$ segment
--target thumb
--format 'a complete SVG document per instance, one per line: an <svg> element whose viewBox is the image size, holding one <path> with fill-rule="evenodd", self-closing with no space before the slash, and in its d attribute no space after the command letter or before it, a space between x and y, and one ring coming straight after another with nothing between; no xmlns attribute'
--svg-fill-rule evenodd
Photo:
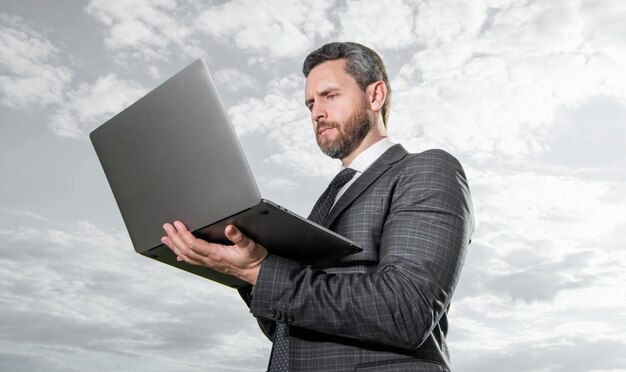
<svg viewBox="0 0 626 372"><path fill-rule="evenodd" d="M254 246L254 242L242 233L238 228L233 225L228 225L225 230L225 234L228 239L237 246L241 248L251 248Z"/></svg>

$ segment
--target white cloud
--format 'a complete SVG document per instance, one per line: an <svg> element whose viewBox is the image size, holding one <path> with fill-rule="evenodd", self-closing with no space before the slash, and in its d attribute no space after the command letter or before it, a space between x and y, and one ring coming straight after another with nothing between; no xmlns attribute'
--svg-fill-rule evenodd
<svg viewBox="0 0 626 372"><path fill-rule="evenodd" d="M94 360L101 358L106 365L111 358L129 363L125 358L159 360L159 369L174 370L199 369L243 371L264 363L270 348L269 342L263 338L236 291L145 258L135 254L126 233L114 230L103 230L87 222L79 222L73 225L50 223L43 228L11 227L0 230L1 246L21 249L3 249L0 268L0 302L3 308L3 334L11 337L0 337L3 353L17 357L32 352L38 355L34 365L48 365L54 361L59 364L52 370L73 370L86 362L79 357L75 360L67 353L91 360L83 369L90 369ZM235 342L249 351L233 365L232 346ZM147 361L136 370L154 370L153 362ZM186 355L185 361L178 358L183 351ZM26 262L29 270L22 269Z"/></svg>
<svg viewBox="0 0 626 372"><path fill-rule="evenodd" d="M493 169L486 171L470 168L468 172L475 202L476 212L479 217L478 223L490 226L484 229L478 228L483 239L499 246L497 252L504 252L507 247L497 240L502 231L502 223L506 223L506 237L514 236L519 238L530 237L535 240L545 239L559 243L560 251L554 251L558 258L571 247L569 243L591 241L607 236L613 229L626 221L626 204L605 200L605 196L610 193L617 183L605 181L585 181L574 177L558 176L530 171L524 172Z"/></svg>
<svg viewBox="0 0 626 372"><path fill-rule="evenodd" d="M58 65L59 49L44 36L32 28L27 21L19 17L0 14L0 69L3 73L0 77L0 102L7 106L26 109L33 107L41 107L62 102L64 90L73 77L73 71Z"/></svg>
<svg viewBox="0 0 626 372"><path fill-rule="evenodd" d="M161 74L157 66L153 65L152 65L148 67L148 71L150 75L153 79L157 80L161 78Z"/></svg>
<svg viewBox="0 0 626 372"><path fill-rule="evenodd" d="M593 95L626 96L626 74L617 68L617 62L625 59L617 46L599 42L586 42L586 25L595 15L586 13L573 2L540 2L503 5L487 9L478 2L454 2L460 7L421 5L417 25L420 38L428 41L426 48L416 53L410 63L404 65L392 83L394 90L394 110L407 117L415 118L416 124L424 128L424 141L434 146L448 148L457 153L464 153L477 160L498 157L511 160L534 155L545 150L544 136L559 109L575 105ZM428 27L427 18L435 19L435 27ZM462 9L471 15L464 21ZM607 22L618 22L612 18Z"/></svg>
<svg viewBox="0 0 626 372"><path fill-rule="evenodd" d="M547 150L542 155L542 160L570 168L570 173L574 170L582 174L603 171L604 176L613 179L622 179L626 173L626 131L623 126L626 121L626 96L618 100L614 97L596 96L582 102L578 105L565 108L557 113L554 126L545 135L543 139Z"/></svg>
<svg viewBox="0 0 626 372"><path fill-rule="evenodd" d="M300 57L313 47L313 41L316 36L327 36L334 28L333 24L329 21L327 13L335 1L329 0L312 2L283 0L273 1L234 0L223 4L210 7L199 14L196 26L199 30L218 40L229 43L233 42L237 47L250 52L259 53L267 53L274 58Z"/></svg>
<svg viewBox="0 0 626 372"><path fill-rule="evenodd" d="M67 103L57 111L51 119L50 125L54 132L62 137L78 139L83 138L91 131L146 93L145 89L134 82L120 79L113 73L99 78L91 85L83 83L76 89L67 93Z"/></svg>
<svg viewBox="0 0 626 372"><path fill-rule="evenodd" d="M239 136L248 136L252 135L263 136L270 145L271 153L266 161L276 166L287 168L291 172L299 175L316 176L330 176L336 174L339 166L336 162L322 155L316 143L308 112L304 105L304 78L298 75L293 74L287 77L274 79L268 83L267 94L263 99L251 98L229 109L229 114Z"/></svg>
<svg viewBox="0 0 626 372"><path fill-rule="evenodd" d="M223 87L234 92L237 92L241 90L256 89L259 87L259 83L257 79L250 75L242 71L232 68L227 68L216 71L213 75L219 88Z"/></svg>
<svg viewBox="0 0 626 372"><path fill-rule="evenodd" d="M281 177L270 178L266 177L259 177L257 180L259 184L263 185L266 188L275 190L279 192L289 192L294 190L300 185L292 179Z"/></svg>
<svg viewBox="0 0 626 372"><path fill-rule="evenodd" d="M449 43L455 43L460 44L459 41L469 41L475 34L479 32L485 21L487 14L487 4L484 2L461 0L445 0L443 1L422 1L418 3L417 10L417 18L415 22L415 28L416 38L420 44L426 45L431 47Z"/></svg>
<svg viewBox="0 0 626 372"><path fill-rule="evenodd" d="M299 81L303 83L304 79L296 75L292 75L285 78L279 78L278 81L284 82L278 86L275 80L269 83L266 96L262 99L254 98L250 98L239 104L230 107L228 111L236 131L238 135L243 136L253 134L264 134L268 131L288 125L290 123L304 120L303 116L306 112L303 99L303 89L300 91L293 88L293 83Z"/></svg>
<svg viewBox="0 0 626 372"><path fill-rule="evenodd" d="M244 146L251 146L264 196L305 214L339 165L322 154L317 147L303 100L304 79L299 73L281 77L299 69L302 56L327 39L346 38L361 41L383 52L393 77L394 94L389 132L413 152L439 146L458 156L467 168L478 224L451 310L449 338L454 369L472 371L531 371L623 371L626 295L625 246L626 214L624 146L626 33L626 3L611 0L551 1L503 0L390 1L388 5L353 1L312 3L239 0L207 3L159 0L114 2L92 1L87 7L87 21L74 31L81 42L103 43L92 38L94 28L103 30L106 49L121 59L142 59L148 76L160 80L168 60L180 54L197 56L211 38L216 65L230 67L214 71L217 83L241 98L229 111ZM265 365L270 347L235 292L136 255L123 231L105 231L85 222L70 226L49 221L50 213L28 211L26 201L15 200L15 209L0 208L5 223L0 228L0 297L3 333L0 337L0 370L115 370L253 370ZM53 112L51 126L63 137L80 138L145 92L141 86L116 74L106 72L71 88L72 71L61 65L73 53L67 38L53 39L44 35L34 23L18 17L1 16L0 85L2 105L21 109L48 108ZM11 174L0 174L2 187L19 188ZM244 53L250 64L233 66L227 59ZM271 79L253 71L257 62L271 69ZM100 64L87 64L91 75Z"/></svg>
<svg viewBox="0 0 626 372"><path fill-rule="evenodd" d="M5 214L16 217L20 217L28 219L36 220L40 221L49 222L49 219L43 215L31 211L23 210L14 210L2 207L0 207L0 213Z"/></svg>
<svg viewBox="0 0 626 372"><path fill-rule="evenodd" d="M341 30L338 40L345 41L353 41L361 43L377 50L386 49L396 49L416 44L417 40L413 32L415 22L414 7L413 3L400 0L396 0L381 2L376 2L357 0L348 0L345 7L339 11L338 15L341 26Z"/></svg>
<svg viewBox="0 0 626 372"><path fill-rule="evenodd" d="M193 9L185 0L131 0L119 1L91 0L84 10L107 27L105 43L107 48L118 53L121 58L137 58L145 60L166 60L175 49L196 57L202 54L198 41L193 38L193 31L190 26Z"/></svg>

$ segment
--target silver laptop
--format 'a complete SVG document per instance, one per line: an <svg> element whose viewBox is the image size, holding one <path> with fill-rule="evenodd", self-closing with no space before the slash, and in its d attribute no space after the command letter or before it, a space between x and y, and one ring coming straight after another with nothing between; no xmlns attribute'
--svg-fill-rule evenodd
<svg viewBox="0 0 626 372"><path fill-rule="evenodd" d="M233 223L247 235L263 245L272 253L306 264L321 265L362 250L355 243L267 200L262 199L238 139L227 115L205 62L200 58L92 132L90 138L106 175L136 252L162 262L235 288L245 285L243 281L213 270L176 261L176 256L159 240L164 234L163 223L181 220L197 236L208 241L232 244L224 236L224 227Z"/></svg>

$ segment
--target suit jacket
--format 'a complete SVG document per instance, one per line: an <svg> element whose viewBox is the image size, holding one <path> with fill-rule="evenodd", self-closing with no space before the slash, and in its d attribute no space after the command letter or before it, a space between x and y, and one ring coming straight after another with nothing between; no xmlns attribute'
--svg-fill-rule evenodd
<svg viewBox="0 0 626 372"><path fill-rule="evenodd" d="M305 266L275 255L268 256L263 263L252 296L250 287L239 290L267 336L271 338L277 320L290 324L290 371L337 371L449 371L449 357L445 338L448 330L447 313L474 226L470 195L464 171L456 159L442 150L431 150L411 155L400 145L393 145L360 176L339 199L325 221L324 226L356 242L363 248L363 252L349 256L324 267Z"/></svg>

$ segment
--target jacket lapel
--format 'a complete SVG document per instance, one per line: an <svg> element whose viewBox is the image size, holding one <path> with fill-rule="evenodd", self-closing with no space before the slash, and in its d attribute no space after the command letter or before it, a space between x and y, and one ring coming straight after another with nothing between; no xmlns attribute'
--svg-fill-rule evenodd
<svg viewBox="0 0 626 372"><path fill-rule="evenodd" d="M393 164L406 156L407 152L399 143L390 148L377 159L345 192L337 202L324 221L323 226L328 228L342 211L344 210L360 195L377 179L389 169Z"/></svg>

